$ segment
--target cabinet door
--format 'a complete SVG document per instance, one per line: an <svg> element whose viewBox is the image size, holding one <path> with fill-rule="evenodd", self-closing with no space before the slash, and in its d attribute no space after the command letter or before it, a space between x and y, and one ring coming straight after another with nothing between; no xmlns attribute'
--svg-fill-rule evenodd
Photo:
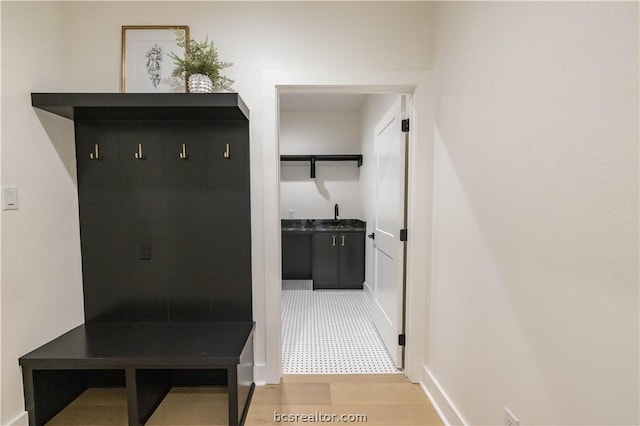
<svg viewBox="0 0 640 426"><path fill-rule="evenodd" d="M357 233L341 233L339 236L339 276L340 288L359 289L363 289L364 276L365 266L364 268L365 254L365 233L355 232Z"/></svg>
<svg viewBox="0 0 640 426"><path fill-rule="evenodd" d="M313 237L313 285L314 289L331 288L337 288L339 283L338 260L339 253L338 240L338 234L330 233L315 233Z"/></svg>
<svg viewBox="0 0 640 426"><path fill-rule="evenodd" d="M282 279L288 279L305 280L312 279L312 234L292 234L282 233Z"/></svg>

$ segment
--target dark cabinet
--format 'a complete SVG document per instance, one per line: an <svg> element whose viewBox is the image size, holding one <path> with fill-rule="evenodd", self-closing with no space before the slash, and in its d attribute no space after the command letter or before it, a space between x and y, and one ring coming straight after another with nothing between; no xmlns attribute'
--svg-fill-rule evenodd
<svg viewBox="0 0 640 426"><path fill-rule="evenodd" d="M350 232L334 233L328 232L326 233L315 233L313 237L313 275L314 289L362 289L364 280L365 244L365 232Z"/></svg>
<svg viewBox="0 0 640 426"><path fill-rule="evenodd" d="M338 233L316 233L313 237L313 273L314 289L329 288L339 288L339 277L338 262L339 258Z"/></svg>
<svg viewBox="0 0 640 426"><path fill-rule="evenodd" d="M339 237L339 283L341 288L347 288L362 289L365 276L365 233L341 233Z"/></svg>
<svg viewBox="0 0 640 426"><path fill-rule="evenodd" d="M312 233L290 233L282 232L282 278L285 280L307 280L312 279Z"/></svg>

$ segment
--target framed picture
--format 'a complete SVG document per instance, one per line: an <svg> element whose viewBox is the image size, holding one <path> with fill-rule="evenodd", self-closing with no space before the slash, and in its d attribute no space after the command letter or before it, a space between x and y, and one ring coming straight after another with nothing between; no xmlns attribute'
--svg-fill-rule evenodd
<svg viewBox="0 0 640 426"><path fill-rule="evenodd" d="M171 76L174 66L174 62L168 54L172 53L182 58L188 49L189 35L189 26L122 26L122 59L121 92L167 93L172 92L186 92L183 80Z"/></svg>

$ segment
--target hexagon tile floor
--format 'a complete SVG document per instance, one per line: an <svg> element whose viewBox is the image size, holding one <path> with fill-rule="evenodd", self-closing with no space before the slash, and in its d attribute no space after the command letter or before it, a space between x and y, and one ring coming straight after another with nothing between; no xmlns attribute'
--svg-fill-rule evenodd
<svg viewBox="0 0 640 426"><path fill-rule="evenodd" d="M332 290L312 291L312 280L284 280L283 285L282 302L283 338L283 355L282 366L284 374L362 374L399 373L373 324L371 303L363 291L353 290L346 291Z"/></svg>

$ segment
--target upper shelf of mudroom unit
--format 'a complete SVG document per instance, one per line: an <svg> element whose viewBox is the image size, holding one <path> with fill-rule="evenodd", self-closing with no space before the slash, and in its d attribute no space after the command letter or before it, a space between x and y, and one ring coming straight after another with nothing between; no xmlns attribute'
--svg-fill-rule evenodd
<svg viewBox="0 0 640 426"><path fill-rule="evenodd" d="M222 120L249 120L249 110L238 93L86 93L31 93L32 106L71 120Z"/></svg>

